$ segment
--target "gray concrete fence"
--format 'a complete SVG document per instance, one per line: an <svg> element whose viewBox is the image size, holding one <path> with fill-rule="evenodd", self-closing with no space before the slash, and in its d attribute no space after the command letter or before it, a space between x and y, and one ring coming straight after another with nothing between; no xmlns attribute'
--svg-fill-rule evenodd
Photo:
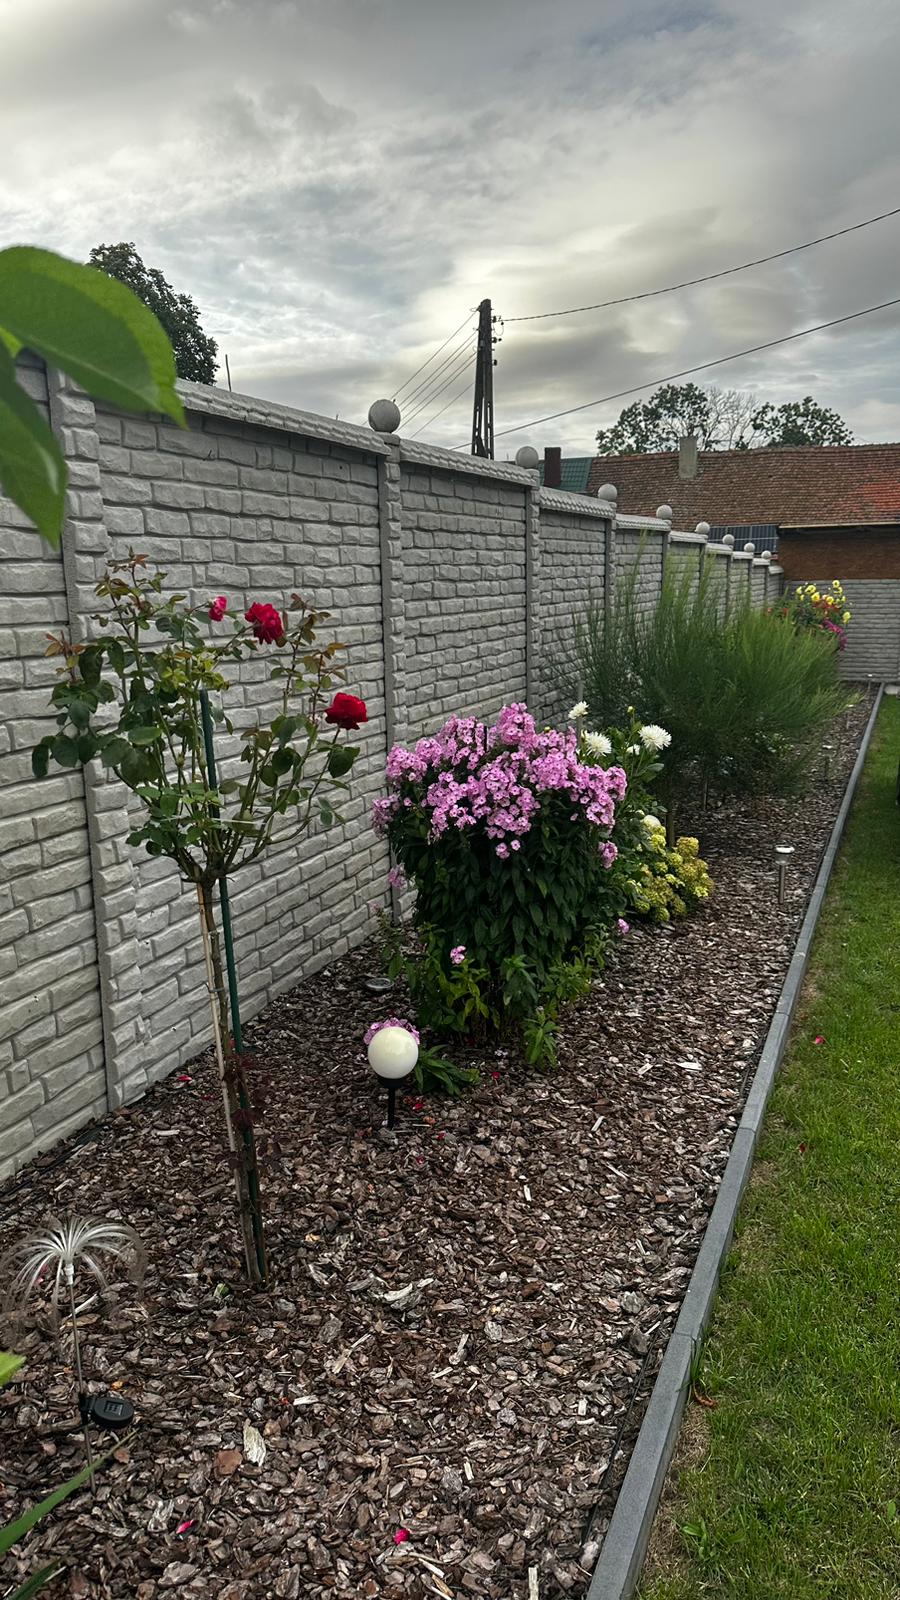
<svg viewBox="0 0 900 1600"><path fill-rule="evenodd" d="M715 560L724 574L723 596L764 604L782 590L780 568L697 534L672 532L667 519L617 516L615 503L540 488L536 474L207 387L182 385L190 429L100 409L65 379L30 362L21 375L60 439L70 472L67 524L60 553L51 552L9 500L0 499L0 1086L0 1177L108 1108L122 1106L205 1047L210 1037L195 897L171 864L128 847L129 797L122 785L92 768L32 779L31 748L54 724L48 706L55 664L44 655L48 633L67 628L78 641L91 635L96 585L108 557L135 547L168 571L169 583L200 601L222 591L236 608L300 591L334 614L334 632L349 645L347 688L366 699L370 713L341 826L272 852L237 877L234 888L238 967L247 1015L363 939L371 929L370 900L384 898L388 854L368 823L389 746L435 728L450 711L491 717L509 700L525 700L544 718L562 715L547 667L591 593L610 598L617 578L637 566L637 594L646 608L656 603L666 559L692 572ZM274 711L274 695L260 662L243 667L232 694L237 725Z"/></svg>

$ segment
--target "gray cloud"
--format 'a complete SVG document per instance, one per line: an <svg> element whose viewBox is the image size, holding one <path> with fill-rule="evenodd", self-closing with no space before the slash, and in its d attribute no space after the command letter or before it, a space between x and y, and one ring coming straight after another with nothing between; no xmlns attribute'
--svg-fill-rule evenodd
<svg viewBox="0 0 900 1600"><path fill-rule="evenodd" d="M28 0L0 0L0 48L8 65L1 115L0 229L4 238L40 242L84 259L92 244L126 238L196 300L243 390L360 420L377 392L391 393L486 293L507 317L649 289L775 250L889 207L900 190L894 99L900 44L890 4L870 0L861 19L835 0L760 1L560 0L295 0ZM769 267L693 291L566 320L508 325L496 368L498 427L510 427L893 296L900 218ZM900 317L889 313L712 371L709 382L747 386L776 401L811 392L845 416L860 438L896 437L900 428ZM621 408L615 403L508 437L510 451L526 437L582 454ZM455 445L469 432L465 397L436 421L428 437ZM433 394L435 413L454 391Z"/></svg>

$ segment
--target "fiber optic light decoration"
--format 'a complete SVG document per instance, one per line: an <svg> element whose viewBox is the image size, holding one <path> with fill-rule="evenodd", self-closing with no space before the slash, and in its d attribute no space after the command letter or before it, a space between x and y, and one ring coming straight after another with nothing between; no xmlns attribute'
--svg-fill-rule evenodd
<svg viewBox="0 0 900 1600"><path fill-rule="evenodd" d="M120 1259L130 1257L125 1269L136 1284L141 1285L146 1267L146 1253L138 1234L127 1224L97 1219L75 1218L50 1219L46 1227L26 1236L0 1257L0 1281L11 1268L12 1275L0 1308L3 1316L22 1320L35 1289L50 1287L50 1312L53 1329L60 1327L60 1293L65 1293L69 1324L73 1340L79 1410L84 1428L85 1452L92 1490L94 1486L94 1463L88 1424L118 1432L133 1419L134 1409L130 1401L119 1395L92 1396L87 1393L84 1382L78 1318L109 1286L107 1275L97 1257L104 1252ZM75 1280L77 1270L86 1271L95 1281L98 1289L79 1304L76 1299Z"/></svg>

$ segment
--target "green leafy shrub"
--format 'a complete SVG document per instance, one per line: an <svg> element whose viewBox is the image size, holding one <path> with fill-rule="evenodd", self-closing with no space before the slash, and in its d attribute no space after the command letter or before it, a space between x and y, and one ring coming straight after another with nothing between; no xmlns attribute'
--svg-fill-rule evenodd
<svg viewBox="0 0 900 1600"><path fill-rule="evenodd" d="M648 813L643 822L643 842L632 872L626 883L631 908L634 913L658 924L667 923L676 917L684 917L710 897L714 886L706 862L700 857L698 839L688 836L679 837L673 847L667 846L664 827L654 815Z"/></svg>
<svg viewBox="0 0 900 1600"><path fill-rule="evenodd" d="M520 1032L531 1061L553 1058L555 1016L576 983L582 983L585 951L598 955L607 929L617 915L619 892L608 880L618 850L610 836L627 780L624 769L583 761L576 730L539 732L524 705L506 706L492 727L472 719L451 718L436 737L420 740L413 749L394 747L387 762L388 795L375 804L375 822L418 891L415 919L424 954L407 972L421 1027L478 1038L512 1026Z"/></svg>

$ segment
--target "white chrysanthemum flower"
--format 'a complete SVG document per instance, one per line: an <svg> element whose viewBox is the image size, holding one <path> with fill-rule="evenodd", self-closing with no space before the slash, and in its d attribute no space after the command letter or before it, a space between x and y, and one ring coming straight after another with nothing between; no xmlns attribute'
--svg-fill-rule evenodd
<svg viewBox="0 0 900 1600"><path fill-rule="evenodd" d="M612 745L610 739L602 733L590 731L586 733L584 737L585 748L593 755L604 757L612 754Z"/></svg>
<svg viewBox="0 0 900 1600"><path fill-rule="evenodd" d="M661 829L663 825L659 818L651 813L645 813L641 820L641 824L649 833Z"/></svg>
<svg viewBox="0 0 900 1600"><path fill-rule="evenodd" d="M587 703L583 701L578 701L568 713L568 720L578 720L584 718L588 713L588 707Z"/></svg>
<svg viewBox="0 0 900 1600"><path fill-rule="evenodd" d="M668 747L672 743L671 735L664 729L657 725L649 724L642 727L640 731L640 739L645 748L650 751L659 752Z"/></svg>
<svg viewBox="0 0 900 1600"><path fill-rule="evenodd" d="M628 746L627 749L627 753L631 755L640 755L642 748L640 744L635 743Z"/></svg>

